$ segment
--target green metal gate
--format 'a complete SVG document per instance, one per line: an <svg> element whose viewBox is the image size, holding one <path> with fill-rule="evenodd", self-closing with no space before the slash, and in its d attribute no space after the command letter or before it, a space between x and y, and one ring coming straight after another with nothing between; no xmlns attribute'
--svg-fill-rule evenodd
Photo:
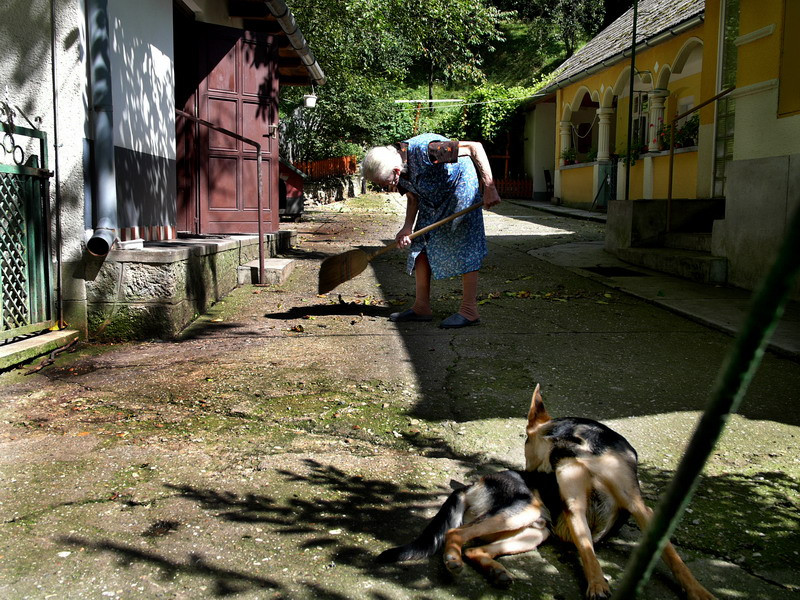
<svg viewBox="0 0 800 600"><path fill-rule="evenodd" d="M52 174L47 168L47 145L46 134L38 130L19 127L7 122L1 123L3 137L0 160L0 342L47 329L56 324L50 272L49 229L49 181ZM38 140L38 154L25 155L25 148L35 147Z"/></svg>

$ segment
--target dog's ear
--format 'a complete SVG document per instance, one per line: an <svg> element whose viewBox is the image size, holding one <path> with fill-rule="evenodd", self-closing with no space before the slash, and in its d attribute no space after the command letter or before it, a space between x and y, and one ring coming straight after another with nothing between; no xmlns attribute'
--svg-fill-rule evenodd
<svg viewBox="0 0 800 600"><path fill-rule="evenodd" d="M533 393L530 409L528 416L528 429L533 428L552 419L545 409L540 391L540 386L538 383Z"/></svg>

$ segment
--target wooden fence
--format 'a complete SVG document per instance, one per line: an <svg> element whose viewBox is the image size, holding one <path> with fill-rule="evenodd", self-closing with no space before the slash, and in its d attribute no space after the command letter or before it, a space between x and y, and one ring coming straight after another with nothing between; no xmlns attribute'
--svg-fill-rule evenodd
<svg viewBox="0 0 800 600"><path fill-rule="evenodd" d="M295 167L313 179L331 176L342 176L355 174L357 171L357 156L347 156L337 157L314 161L300 161L293 163Z"/></svg>
<svg viewBox="0 0 800 600"><path fill-rule="evenodd" d="M520 198L530 199L533 195L533 183L531 179L496 179L495 184L501 198Z"/></svg>

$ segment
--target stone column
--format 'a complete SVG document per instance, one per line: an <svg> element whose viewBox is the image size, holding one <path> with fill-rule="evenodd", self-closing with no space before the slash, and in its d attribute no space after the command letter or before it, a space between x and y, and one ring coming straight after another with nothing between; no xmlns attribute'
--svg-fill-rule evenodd
<svg viewBox="0 0 800 600"><path fill-rule="evenodd" d="M649 121L650 125L649 130L648 150L651 152L659 151L659 142L657 138L658 127L662 125L664 116L665 104L666 99L669 93L667 90L653 90L649 97Z"/></svg>
<svg viewBox="0 0 800 600"><path fill-rule="evenodd" d="M559 165L564 166L564 159L560 157L562 152L571 147L571 128L572 126L571 121L560 121L559 124L560 144L559 161Z"/></svg>
<svg viewBox="0 0 800 600"><path fill-rule="evenodd" d="M598 141L597 162L610 160L610 137L611 123L614 112L614 108L600 108L597 110L598 118Z"/></svg>

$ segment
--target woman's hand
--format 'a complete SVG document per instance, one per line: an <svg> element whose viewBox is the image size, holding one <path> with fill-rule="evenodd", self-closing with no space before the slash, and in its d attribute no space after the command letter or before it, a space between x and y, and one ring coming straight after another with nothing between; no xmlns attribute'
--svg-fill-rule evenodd
<svg viewBox="0 0 800 600"><path fill-rule="evenodd" d="M484 186L483 193L483 206L488 209L498 204L501 200L498 192L494 185Z"/></svg>
<svg viewBox="0 0 800 600"><path fill-rule="evenodd" d="M412 227L403 227L397 234L395 237L395 240L399 248L404 249L411 245L411 240L409 236L412 234Z"/></svg>

